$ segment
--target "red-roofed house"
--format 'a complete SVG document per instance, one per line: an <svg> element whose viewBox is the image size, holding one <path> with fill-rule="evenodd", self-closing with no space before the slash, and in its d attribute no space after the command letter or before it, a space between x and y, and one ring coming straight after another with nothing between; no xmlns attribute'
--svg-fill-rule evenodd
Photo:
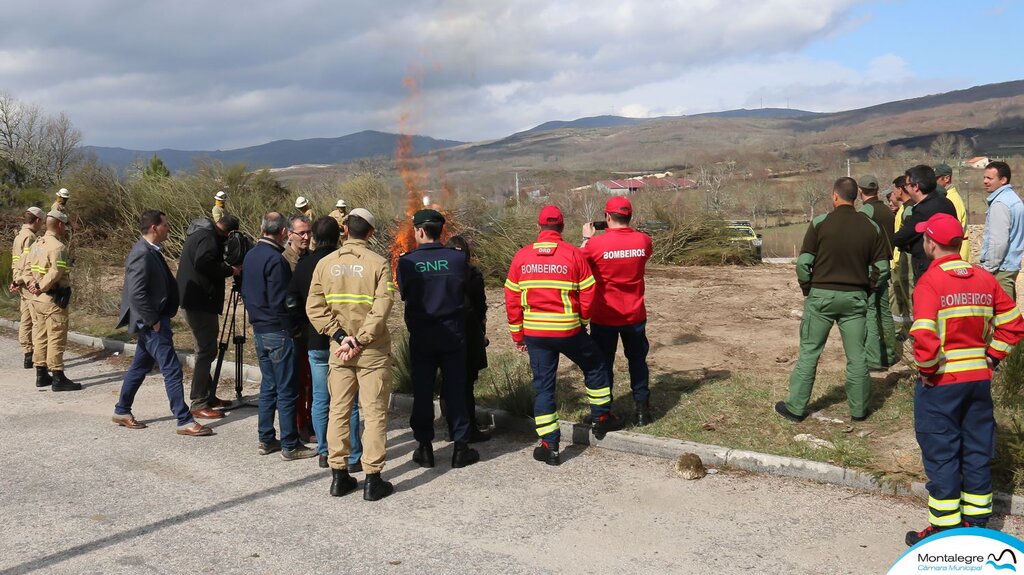
<svg viewBox="0 0 1024 575"><path fill-rule="evenodd" d="M594 185L599 191L611 195L631 195L645 189L654 190L672 190L687 189L696 187L696 182L687 178L678 178L666 177L664 178L633 178L617 180L601 180Z"/></svg>

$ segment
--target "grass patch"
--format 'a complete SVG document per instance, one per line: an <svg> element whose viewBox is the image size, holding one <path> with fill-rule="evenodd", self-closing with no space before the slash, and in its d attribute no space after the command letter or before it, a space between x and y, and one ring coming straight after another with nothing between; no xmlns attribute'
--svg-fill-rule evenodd
<svg viewBox="0 0 1024 575"><path fill-rule="evenodd" d="M534 393L532 383L532 373L525 355L517 352L503 352L495 354L491 354L488 359L489 367L481 373L476 389L482 391L482 399L486 398L486 403L518 416L532 418L534 414Z"/></svg>

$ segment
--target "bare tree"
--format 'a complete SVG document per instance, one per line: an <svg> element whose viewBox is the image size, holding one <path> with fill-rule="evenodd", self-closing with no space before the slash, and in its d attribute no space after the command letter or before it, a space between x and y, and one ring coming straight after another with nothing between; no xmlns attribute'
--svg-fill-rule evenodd
<svg viewBox="0 0 1024 575"><path fill-rule="evenodd" d="M718 216L723 210L727 202L725 187L730 175L727 164L720 163L709 165L703 164L698 168L697 179L698 186L703 187L705 191L705 210Z"/></svg>
<svg viewBox="0 0 1024 575"><path fill-rule="evenodd" d="M962 166L966 160L973 155L973 149L970 140L969 140L963 136L957 136L956 143L953 153L958 165Z"/></svg>
<svg viewBox="0 0 1024 575"><path fill-rule="evenodd" d="M954 136L948 133L943 133L936 138L932 143L929 149L932 156L937 159L944 162L951 159L956 141Z"/></svg>
<svg viewBox="0 0 1024 575"><path fill-rule="evenodd" d="M807 208L809 220L813 220L816 214L816 211L822 201L830 196L832 190L825 179L821 178L812 178L801 185L800 192L801 203Z"/></svg>
<svg viewBox="0 0 1024 575"><path fill-rule="evenodd" d="M59 115L46 121L43 130L47 163L47 175L52 183L60 182L68 168L76 162L78 158L77 148L82 139L82 133L73 125L62 111Z"/></svg>
<svg viewBox="0 0 1024 575"><path fill-rule="evenodd" d="M874 145L870 149L868 155L869 160L874 161L880 161L890 157L892 150L891 146L887 143L882 143Z"/></svg>

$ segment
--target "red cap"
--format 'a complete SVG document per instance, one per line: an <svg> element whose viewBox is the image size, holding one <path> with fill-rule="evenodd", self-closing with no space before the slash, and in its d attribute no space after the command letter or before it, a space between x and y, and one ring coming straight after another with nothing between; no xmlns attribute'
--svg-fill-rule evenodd
<svg viewBox="0 0 1024 575"><path fill-rule="evenodd" d="M952 245L954 240L964 238L962 226L957 218L949 214L943 213L939 213L934 215L926 221L916 224L915 231L925 234L939 244L946 246Z"/></svg>
<svg viewBox="0 0 1024 575"><path fill-rule="evenodd" d="M605 212L608 213L626 216L630 216L632 212L631 202L624 196L615 196L606 201Z"/></svg>
<svg viewBox="0 0 1024 575"><path fill-rule="evenodd" d="M549 205L542 208L538 216L538 224L543 225L555 225L563 223L563 216L561 211L557 206Z"/></svg>

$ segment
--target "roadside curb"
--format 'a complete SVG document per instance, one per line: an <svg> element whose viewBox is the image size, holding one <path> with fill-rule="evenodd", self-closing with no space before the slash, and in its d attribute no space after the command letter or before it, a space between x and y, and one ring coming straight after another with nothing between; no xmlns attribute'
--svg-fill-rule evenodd
<svg viewBox="0 0 1024 575"><path fill-rule="evenodd" d="M928 494L923 482L906 483L890 481L871 474L826 463L735 449L626 431L611 432L601 439L594 436L590 427L573 422L561 421L560 428L562 437L571 439L572 444L590 446L621 452L673 460L685 453L697 454L705 464L764 474L802 479L888 495L901 496L912 495L927 500ZM494 428L530 434L535 433L532 419L514 415L503 410L477 407L477 417L485 416ZM68 341L91 348L131 355L135 353L136 345L119 341L69 332ZM1024 496L996 493L994 497L994 510L1024 517ZM410 394L392 393L388 406L408 411L412 409L413 398ZM243 364L243 378L250 383L259 383L261 376L258 366ZM17 330L19 322L0 318L0 327ZM178 352L189 366L194 367L195 355ZM233 373L234 362L224 361L223 373ZM435 413L439 415L439 402L434 400Z"/></svg>

